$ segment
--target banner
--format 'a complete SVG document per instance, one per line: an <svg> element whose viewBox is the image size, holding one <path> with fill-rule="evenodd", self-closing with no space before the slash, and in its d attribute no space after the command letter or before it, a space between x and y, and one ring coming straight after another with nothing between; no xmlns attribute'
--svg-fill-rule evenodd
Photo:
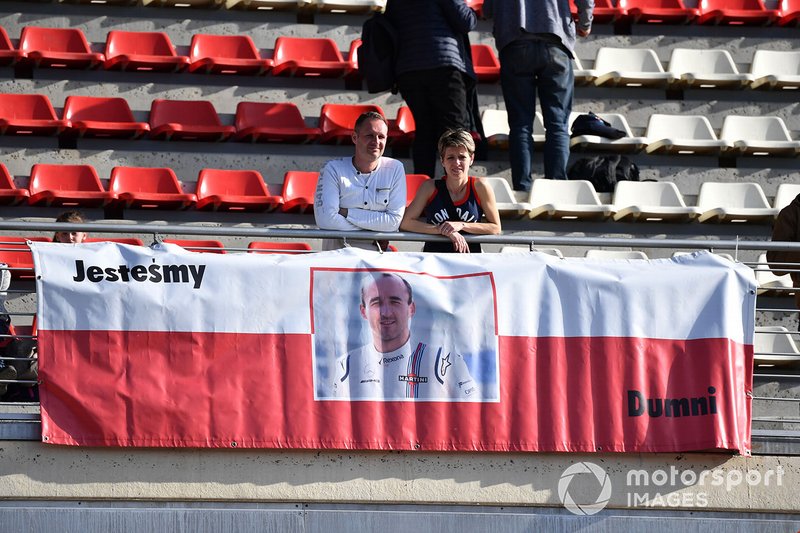
<svg viewBox="0 0 800 533"><path fill-rule="evenodd" d="M713 449L749 453L755 298L755 282L751 269L707 253L647 261L561 259L543 254L465 254L381 253L352 249L302 255L192 253L170 244L141 247L109 243L73 244L31 243L37 275L42 439L46 443L95 446L387 449L437 450L666 452Z"/></svg>

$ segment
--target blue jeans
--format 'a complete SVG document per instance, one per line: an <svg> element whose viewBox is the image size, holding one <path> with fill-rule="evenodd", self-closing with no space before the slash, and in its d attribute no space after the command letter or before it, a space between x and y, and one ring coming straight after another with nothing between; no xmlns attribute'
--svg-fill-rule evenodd
<svg viewBox="0 0 800 533"><path fill-rule="evenodd" d="M544 153L544 177L551 179L567 179L566 169L569 156L569 141L568 122L573 100L574 76L570 55L561 45L535 40L517 40L505 47L500 51L501 73L501 84L510 126L509 147L513 186L515 190L529 191L532 183L531 168L534 147L532 137L537 92L540 101L546 134Z"/></svg>

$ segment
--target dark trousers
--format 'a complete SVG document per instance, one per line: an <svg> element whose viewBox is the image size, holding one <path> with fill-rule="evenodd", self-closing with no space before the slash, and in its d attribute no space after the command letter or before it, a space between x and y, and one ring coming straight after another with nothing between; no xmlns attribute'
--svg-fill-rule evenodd
<svg viewBox="0 0 800 533"><path fill-rule="evenodd" d="M448 129L459 128L469 130L469 117L467 113L466 89L463 74L458 70L450 67L404 73L398 76L398 89L412 112L416 126L413 150L414 173L427 175L434 178L438 175L439 157L437 146L439 137Z"/></svg>

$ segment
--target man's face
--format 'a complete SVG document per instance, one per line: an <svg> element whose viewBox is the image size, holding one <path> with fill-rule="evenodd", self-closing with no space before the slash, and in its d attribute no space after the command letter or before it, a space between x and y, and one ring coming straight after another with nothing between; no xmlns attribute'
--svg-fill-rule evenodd
<svg viewBox="0 0 800 533"><path fill-rule="evenodd" d="M380 277L366 288L363 295L364 301L360 309L362 317L369 321L376 347L384 352L394 350L401 347L409 339L409 321L416 311L414 302L409 303L409 291L403 282L395 277ZM378 346L379 340L382 346Z"/></svg>
<svg viewBox="0 0 800 533"><path fill-rule="evenodd" d="M55 235L54 241L60 243L82 243L87 237L87 233L83 232L79 232L57 232Z"/></svg>
<svg viewBox="0 0 800 533"><path fill-rule="evenodd" d="M357 159L361 162L373 162L378 160L383 154L386 145L388 130L387 126L383 121L376 119L370 119L361 124L359 128L352 133L352 139L355 146L355 154Z"/></svg>

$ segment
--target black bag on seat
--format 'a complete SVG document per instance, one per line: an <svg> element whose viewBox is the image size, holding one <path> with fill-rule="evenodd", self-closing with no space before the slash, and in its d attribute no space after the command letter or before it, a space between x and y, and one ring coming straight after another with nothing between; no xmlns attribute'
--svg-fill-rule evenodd
<svg viewBox="0 0 800 533"><path fill-rule="evenodd" d="M597 156L589 158L581 158L574 162L567 171L569 180L586 180L591 182L598 193L613 193L617 181L639 181L639 167L627 157L619 155L610 155L608 156Z"/></svg>
<svg viewBox="0 0 800 533"><path fill-rule="evenodd" d="M587 114L578 115L573 122L571 129L572 132L571 137L582 135L595 135L611 139L618 139L627 135L624 131L612 127L610 123L606 121L591 111Z"/></svg>

